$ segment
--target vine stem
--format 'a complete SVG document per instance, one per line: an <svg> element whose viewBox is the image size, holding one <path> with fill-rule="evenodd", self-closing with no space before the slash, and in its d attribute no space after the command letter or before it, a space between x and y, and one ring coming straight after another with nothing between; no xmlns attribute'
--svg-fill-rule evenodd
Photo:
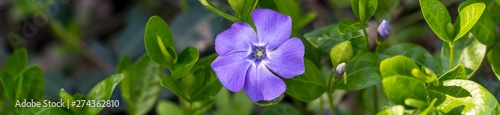
<svg viewBox="0 0 500 115"><path fill-rule="evenodd" d="M369 39L368 34L366 28L365 29L364 27L363 32L365 36L366 40L365 44L366 42L366 47L368 48L366 48L368 52L369 51L370 51Z"/></svg>
<svg viewBox="0 0 500 115"><path fill-rule="evenodd" d="M449 55L450 59L449 58L450 61L449 65L449 69L450 71L453 67L454 52L454 43L452 42L449 43L450 53L450 57Z"/></svg>
<svg viewBox="0 0 500 115"><path fill-rule="evenodd" d="M334 73L332 69L332 72L330 76L330 80L328 82L327 87L328 85L327 90L327 92L328 100L330 108L331 115L335 115L335 109L333 101L334 101L333 99L333 95L334 89L332 87L334 79L335 78L333 73Z"/></svg>

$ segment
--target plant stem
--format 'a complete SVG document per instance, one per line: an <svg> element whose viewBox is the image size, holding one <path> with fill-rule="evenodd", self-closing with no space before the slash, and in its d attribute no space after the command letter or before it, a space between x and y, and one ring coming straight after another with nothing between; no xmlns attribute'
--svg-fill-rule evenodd
<svg viewBox="0 0 500 115"><path fill-rule="evenodd" d="M449 59L450 61L449 66L450 64L449 69L450 71L453 67L453 64L454 60L453 62L454 56L454 43L452 42L449 43L450 51L450 57L449 55L450 59Z"/></svg>
<svg viewBox="0 0 500 115"><path fill-rule="evenodd" d="M332 70L332 72L330 76L330 78L327 85L327 91L326 91L328 98L328 100L330 108L331 115L335 115L335 110L333 100L334 102L333 97L334 90L333 85L334 77L335 79L333 72L335 70Z"/></svg>
<svg viewBox="0 0 500 115"><path fill-rule="evenodd" d="M334 104L333 100L334 102L333 98L333 94L334 90L332 91L327 93L328 96L330 109L331 115L335 115L335 110Z"/></svg>
<svg viewBox="0 0 500 115"><path fill-rule="evenodd" d="M379 113L378 112L378 98L377 85L373 86L372 90L373 88L374 102L374 113L373 114Z"/></svg>
<svg viewBox="0 0 500 115"><path fill-rule="evenodd" d="M320 103L319 101L320 105L320 115L325 115L325 112L323 104L324 104L323 100L323 96L320 96Z"/></svg>
<svg viewBox="0 0 500 115"><path fill-rule="evenodd" d="M366 39L366 46L367 48L366 47L367 51L370 51L369 39L368 34L366 28L364 28L363 31L364 34Z"/></svg>

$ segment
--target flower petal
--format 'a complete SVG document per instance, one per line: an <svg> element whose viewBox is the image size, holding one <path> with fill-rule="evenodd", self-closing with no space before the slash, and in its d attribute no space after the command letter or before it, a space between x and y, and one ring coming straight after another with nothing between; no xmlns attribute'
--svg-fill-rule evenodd
<svg viewBox="0 0 500 115"><path fill-rule="evenodd" d="M284 81L279 78L272 73L262 64L252 64L249 69L246 79L244 89L248 97L254 102L265 100L268 101L278 98L279 96L285 92L286 88Z"/></svg>
<svg viewBox="0 0 500 115"><path fill-rule="evenodd" d="M265 45L267 50L272 50L278 47L283 43L289 38L290 38L292 27L292 21L290 17L286 15L281 14L278 12L268 9L255 9L252 13L252 19L255 25L257 32L259 45Z"/></svg>
<svg viewBox="0 0 500 115"><path fill-rule="evenodd" d="M268 56L267 59L263 60L266 66L275 73L284 78L291 78L298 75L302 74L305 70L304 63L304 46L301 40L297 38L291 38L284 43L275 50L267 53Z"/></svg>
<svg viewBox="0 0 500 115"><path fill-rule="evenodd" d="M220 55L227 55L236 52L240 52L240 51L244 52L248 52L250 50L252 42L253 43L257 43L256 33L255 33L253 29L248 23L242 22L236 22L228 29L218 34L215 40L215 48L216 52Z"/></svg>
<svg viewBox="0 0 500 115"><path fill-rule="evenodd" d="M251 62L245 59L246 55L248 55L244 52L236 52L230 54L226 56L219 56L215 59L211 65L212 69L213 69L222 85L226 88L233 92L237 92L241 90L243 88L247 71L251 64Z"/></svg>

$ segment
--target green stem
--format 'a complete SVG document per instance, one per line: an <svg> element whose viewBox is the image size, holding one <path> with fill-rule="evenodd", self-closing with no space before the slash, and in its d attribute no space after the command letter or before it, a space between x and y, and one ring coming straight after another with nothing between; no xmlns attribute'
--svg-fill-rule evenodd
<svg viewBox="0 0 500 115"><path fill-rule="evenodd" d="M335 115L335 109L333 99L333 92L335 91L332 91L327 93L329 101L330 111L331 111L331 115Z"/></svg>
<svg viewBox="0 0 500 115"><path fill-rule="evenodd" d="M326 93L327 91L328 100L330 108L331 114L334 115L335 115L335 110L333 100L334 102L333 97L334 89L332 85L333 85L334 77L335 79L333 72L335 70L332 70L332 72L330 76L330 78L327 85L328 86L327 89Z"/></svg>
<svg viewBox="0 0 500 115"><path fill-rule="evenodd" d="M452 42L449 43L450 51L450 57L449 55L450 59L449 58L450 62L449 64L450 66L449 67L450 71L453 67L453 64L454 60L453 62L454 56L454 43Z"/></svg>
<svg viewBox="0 0 500 115"><path fill-rule="evenodd" d="M374 101L374 113L373 114L379 113L378 112L378 98L377 85L376 85L371 89L373 89Z"/></svg>
<svg viewBox="0 0 500 115"><path fill-rule="evenodd" d="M365 36L366 40L365 44L366 42L366 47L367 51L370 51L369 39L368 34L366 28L365 29L364 27L363 32Z"/></svg>
<svg viewBox="0 0 500 115"><path fill-rule="evenodd" d="M320 105L319 104L320 108L320 115L325 115L324 105L322 104L324 104L323 100L324 102L323 97L324 96L320 96L320 103L319 101Z"/></svg>

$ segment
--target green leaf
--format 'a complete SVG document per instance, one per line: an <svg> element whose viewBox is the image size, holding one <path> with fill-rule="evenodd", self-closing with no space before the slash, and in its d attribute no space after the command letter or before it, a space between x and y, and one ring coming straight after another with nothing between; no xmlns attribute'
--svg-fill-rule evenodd
<svg viewBox="0 0 500 115"><path fill-rule="evenodd" d="M160 78L158 69L158 65L151 61L147 55L142 57L134 64L131 62L130 58L126 56L122 58L118 67L118 73L124 74L124 78L120 85L122 95L126 103L127 108L129 113L134 114L146 114L155 104L158 98L159 94L161 90L161 87L159 82L161 78Z"/></svg>
<svg viewBox="0 0 500 115"><path fill-rule="evenodd" d="M391 76L383 78L382 82L382 86L384 90L384 92L388 100L389 100L395 104L399 104L402 105L404 104L404 100L408 98L411 98L425 102L429 102L427 100L426 86L425 83L413 77L406 76L394 75L395 76Z"/></svg>
<svg viewBox="0 0 500 115"><path fill-rule="evenodd" d="M253 107L253 103L246 95L244 91L242 91L238 92L231 96L230 95L229 90L223 89L216 95L215 100L215 104L218 109L217 110L214 114L217 115L227 115L231 114L242 115L250 115Z"/></svg>
<svg viewBox="0 0 500 115"><path fill-rule="evenodd" d="M286 87L286 93L295 98L302 101L312 101L316 99L322 95L326 90L326 81L320 70L316 67L316 65L307 59L304 59L305 66L305 70L304 74L295 77L290 79L284 79L285 83L287 84Z"/></svg>
<svg viewBox="0 0 500 115"><path fill-rule="evenodd" d="M348 40L352 43L353 54L355 55L359 52L366 47L365 40L366 42L365 37L358 32L347 33L345 34L340 34L336 24L334 24L309 32L304 35L305 39L311 43L314 47L318 48L324 52L329 54L333 46L342 42Z"/></svg>
<svg viewBox="0 0 500 115"><path fill-rule="evenodd" d="M485 8L485 4L483 3L474 3L472 4L471 4L462 9L459 13L459 18L460 24L459 28L460 28L453 41L454 42L458 40L467 33L468 33L470 29L474 26L481 16Z"/></svg>
<svg viewBox="0 0 500 115"><path fill-rule="evenodd" d="M346 63L346 73L347 77L343 77L338 80L334 81L334 88L336 89L351 90L358 90L366 88L372 86L381 82L381 78L379 69L379 65L382 60L388 57L389 56L374 53L370 53L362 52L357 56L349 62ZM344 83L344 80L346 80L346 83Z"/></svg>
<svg viewBox="0 0 500 115"><path fill-rule="evenodd" d="M393 56L395 57L388 58L384 60L380 63L380 70L382 78L386 78L387 77L396 75L407 76L413 76L411 73L412 69L417 68L419 67L409 58L404 56Z"/></svg>
<svg viewBox="0 0 500 115"><path fill-rule="evenodd" d="M498 60L498 57L500 57L500 44L497 44L496 47L492 47L490 51L488 53L487 57L493 71L499 80L500 80L500 60Z"/></svg>
<svg viewBox="0 0 500 115"><path fill-rule="evenodd" d="M37 66L32 66L25 70L20 77L16 80L17 84L17 90L15 91L16 95L15 98L16 100L29 99L34 99L35 101L39 101L43 99L44 89L44 80L43 73L40 67L36 65Z"/></svg>
<svg viewBox="0 0 500 115"><path fill-rule="evenodd" d="M166 100L162 100L158 103L158 107L157 105L156 110L157 114L162 115L182 115L183 113L180 107L174 103L170 101Z"/></svg>
<svg viewBox="0 0 500 115"><path fill-rule="evenodd" d="M450 31L448 25L452 24L451 23L451 18L449 13L445 6L438 0L419 0L420 5L424 18L431 29L441 40L448 42L452 42L453 41L452 37L455 36L450 34L453 34L453 31L449 32L447 31Z"/></svg>
<svg viewBox="0 0 500 115"><path fill-rule="evenodd" d="M375 14L377 10L378 2L377 0L351 0L351 4L352 8L353 11L357 18L358 17L361 21L362 22L366 22Z"/></svg>
<svg viewBox="0 0 500 115"><path fill-rule="evenodd" d="M183 50L179 56L179 58L175 64L174 65L172 76L176 79L180 78L188 74L191 69L199 59L199 52L197 48L192 46L190 46Z"/></svg>
<svg viewBox="0 0 500 115"><path fill-rule="evenodd" d="M161 83L162 86L168 89L175 94L181 98L185 100L188 100L189 98L187 94L184 90L181 89L181 87L180 83L177 82L173 77L169 76L163 76Z"/></svg>
<svg viewBox="0 0 500 115"><path fill-rule="evenodd" d="M275 4L279 11L280 12L291 17L293 21L292 22L292 36L299 36L300 29L309 23L316 17L316 13L313 12L303 13L302 9L298 0L273 0Z"/></svg>
<svg viewBox="0 0 500 115"><path fill-rule="evenodd" d="M485 57L487 52L487 46L478 42L476 38L475 40L472 35L467 38L464 38L457 41L454 46L454 63L453 61L454 66L461 64L465 67L467 75L467 78L470 78L475 71L479 68ZM444 68L449 68L449 48L447 43L444 43L441 50L441 64L442 64Z"/></svg>
<svg viewBox="0 0 500 115"><path fill-rule="evenodd" d="M453 79L449 80L443 81L442 85L430 87L428 91L429 97L431 99L437 98L438 100L436 103L437 107L435 109L445 113L448 113L457 107L464 106L464 107L460 114L467 114L488 115L495 114L495 109L498 105L498 102L492 94L488 92L485 88L478 84L472 81L466 80Z"/></svg>
<svg viewBox="0 0 500 115"><path fill-rule="evenodd" d="M394 105L396 106L392 106L376 114L379 115L403 115L405 111L405 110L404 106L400 105Z"/></svg>
<svg viewBox="0 0 500 115"><path fill-rule="evenodd" d="M413 60L417 65L422 66L428 67L439 75L443 73L445 71L444 70L441 64L424 48L418 45L410 43L402 43L394 45L393 45L386 49L381 52L385 54L392 56L401 55L403 55Z"/></svg>
<svg viewBox="0 0 500 115"><path fill-rule="evenodd" d="M251 19L251 14L254 9L256 6L258 2L258 0L228 0L229 3L233 10L238 14L239 18L243 20L244 21L249 22Z"/></svg>
<svg viewBox="0 0 500 115"><path fill-rule="evenodd" d="M491 46L495 44L495 40L496 36L495 37L496 29L496 25L493 19L488 10L485 10L477 22L474 26L470 31L480 43L484 44L488 46Z"/></svg>
<svg viewBox="0 0 500 115"><path fill-rule="evenodd" d="M229 21L236 22L241 22L243 21L223 11L219 8L215 6L211 3L206 0L199 0L200 3L210 10L219 15L229 20Z"/></svg>
<svg viewBox="0 0 500 115"><path fill-rule="evenodd" d="M213 53L213 54L206 56L205 56L197 61L196 64L192 67L191 72L194 72L194 70L198 70L198 69L207 67L211 67L212 62L218 57L218 54L217 53Z"/></svg>
<svg viewBox="0 0 500 115"><path fill-rule="evenodd" d="M147 53L151 58L153 61L161 65L167 66L171 66L175 63L176 59L176 54L174 49L173 51L174 43L173 36L169 27L163 20L163 19L157 16L152 16L148 21L145 28L144 41Z"/></svg>
<svg viewBox="0 0 500 115"><path fill-rule="evenodd" d="M466 72L464 66L462 66L461 64L457 66L444 74L439 77L439 81L449 80L452 79L467 79Z"/></svg>
<svg viewBox="0 0 500 115"><path fill-rule="evenodd" d="M358 22L354 20L350 19L342 19L338 24L338 26L337 26L340 33L342 34L346 33L357 32L357 31L368 27L368 24L364 22Z"/></svg>
<svg viewBox="0 0 500 115"><path fill-rule="evenodd" d="M347 41L345 41L338 44L331 49L330 53L330 57L331 61L335 68L339 63L350 61L348 60L352 59L353 55L353 54L351 42Z"/></svg>
<svg viewBox="0 0 500 115"><path fill-rule="evenodd" d="M267 107L263 110L262 109L261 115L300 115L300 111L293 106L287 103L281 103Z"/></svg>
<svg viewBox="0 0 500 115"><path fill-rule="evenodd" d="M88 100L109 100L114 90L114 89L124 78L123 74L116 74L107 78L100 82L91 89L87 95L85 99ZM100 112L103 108L101 107L85 107L83 110L84 114L96 114Z"/></svg>
<svg viewBox="0 0 500 115"><path fill-rule="evenodd" d="M26 49L22 48L22 49L15 50L14 53L11 54L6 61L4 66L3 69L5 72L11 76L14 76L16 80L16 76L19 74L27 67L27 62L28 60L27 53Z"/></svg>
<svg viewBox="0 0 500 115"><path fill-rule="evenodd" d="M219 92L222 87L222 86L216 76L212 69L210 67L206 67L195 71L193 75L189 75L181 79L181 83L183 90L183 91L188 92L187 93L189 97L188 99L185 99L189 102L193 102L197 101L210 100Z"/></svg>
<svg viewBox="0 0 500 115"><path fill-rule="evenodd" d="M61 99L66 102L74 102L75 98L74 100L73 96L68 93L62 88L61 89L59 94ZM81 108L80 108L73 106L69 106L70 110L74 113L78 113L81 112Z"/></svg>

